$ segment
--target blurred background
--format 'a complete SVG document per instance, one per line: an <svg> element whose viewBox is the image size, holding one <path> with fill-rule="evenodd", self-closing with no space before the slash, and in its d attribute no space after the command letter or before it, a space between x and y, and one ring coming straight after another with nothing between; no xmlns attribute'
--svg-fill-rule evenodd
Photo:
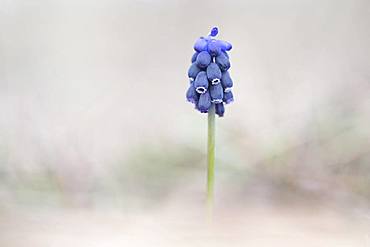
<svg viewBox="0 0 370 247"><path fill-rule="evenodd" d="M370 246L370 2L366 0L340 1L248 0L244 1L146 0L67 1L57 0L0 0L0 246L22 246L231 246L324 246ZM187 73L195 39L207 34L214 25L220 28L219 38L232 42L231 57L235 102L227 106L225 118L217 118L216 157L216 196L213 224L208 223L205 216L206 153L207 118L184 100L188 84Z"/></svg>

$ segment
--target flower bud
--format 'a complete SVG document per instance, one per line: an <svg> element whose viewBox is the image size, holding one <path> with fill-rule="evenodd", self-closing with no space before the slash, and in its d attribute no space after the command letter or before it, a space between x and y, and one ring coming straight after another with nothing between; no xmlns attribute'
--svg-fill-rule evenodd
<svg viewBox="0 0 370 247"><path fill-rule="evenodd" d="M234 101L233 94L231 91L227 91L229 92L224 92L223 101L224 103L228 104Z"/></svg>
<svg viewBox="0 0 370 247"><path fill-rule="evenodd" d="M215 37L216 35L217 37L218 32L218 28L217 27L213 27L211 31L209 36Z"/></svg>
<svg viewBox="0 0 370 247"><path fill-rule="evenodd" d="M220 83L222 75L221 71L217 64L215 63L210 63L208 66L206 71L208 80L212 82L212 84L216 84Z"/></svg>
<svg viewBox="0 0 370 247"><path fill-rule="evenodd" d="M217 103L219 104L215 104L215 110L216 114L220 117L223 117L224 116L225 108L223 103Z"/></svg>
<svg viewBox="0 0 370 247"><path fill-rule="evenodd" d="M230 91L233 86L233 82L228 71L226 71L222 73L221 82L221 83L223 87L225 92L226 92Z"/></svg>
<svg viewBox="0 0 370 247"><path fill-rule="evenodd" d="M211 56L207 51L203 51L199 53L196 59L196 63L199 68L203 68L203 69L207 67L210 64L211 60Z"/></svg>
<svg viewBox="0 0 370 247"><path fill-rule="evenodd" d="M212 104L211 102L211 98L209 92L206 92L200 95L197 107L200 112L204 113L208 112L208 111Z"/></svg>
<svg viewBox="0 0 370 247"><path fill-rule="evenodd" d="M216 40L210 40L208 44L208 52L209 52L211 56L215 57L219 55L221 52L221 48L219 42Z"/></svg>
<svg viewBox="0 0 370 247"><path fill-rule="evenodd" d="M196 50L198 52L206 51L207 49L208 44L207 40L202 37L198 39L197 39L194 45L194 50Z"/></svg>
<svg viewBox="0 0 370 247"><path fill-rule="evenodd" d="M192 82L193 81L194 81L196 77L201 70L196 64L197 63L193 63L188 70L188 76Z"/></svg>
<svg viewBox="0 0 370 247"><path fill-rule="evenodd" d="M223 51L228 51L232 49L232 47L231 43L227 42L228 41L219 40L220 46Z"/></svg>
<svg viewBox="0 0 370 247"><path fill-rule="evenodd" d="M187 100L192 103L197 104L199 99L199 96L194 86L194 82L192 82L189 87L187 91L186 96Z"/></svg>
<svg viewBox="0 0 370 247"><path fill-rule="evenodd" d="M202 71L198 73L194 82L194 86L197 92L201 94L205 93L207 90L209 85L207 77L206 72Z"/></svg>
<svg viewBox="0 0 370 247"><path fill-rule="evenodd" d="M224 95L223 89L221 84L219 83L220 84L212 85L210 86L210 90L209 90L211 98L211 102L214 103L221 103L223 100L223 93Z"/></svg>
<svg viewBox="0 0 370 247"><path fill-rule="evenodd" d="M220 68L222 72L223 71L227 71L230 67L230 62L226 55L224 53L220 53L216 58L216 62Z"/></svg>

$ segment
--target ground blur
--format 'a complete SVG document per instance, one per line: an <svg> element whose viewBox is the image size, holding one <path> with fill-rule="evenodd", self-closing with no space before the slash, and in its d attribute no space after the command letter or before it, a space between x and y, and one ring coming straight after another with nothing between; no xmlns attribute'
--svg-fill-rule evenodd
<svg viewBox="0 0 370 247"><path fill-rule="evenodd" d="M0 246L161 246L370 246L370 240L370 76L370 4L367 0L344 1L325 0L320 2L287 0L279 1L187 1L183 0L71 1L4 1L0 2L0 159ZM184 99L188 83L186 76L195 38L207 34L211 26L219 26L220 38L230 41L234 47L231 53L231 74L234 80L235 102L226 108L225 118L217 119L217 158L214 218L211 223L205 208L206 116L196 112Z"/></svg>

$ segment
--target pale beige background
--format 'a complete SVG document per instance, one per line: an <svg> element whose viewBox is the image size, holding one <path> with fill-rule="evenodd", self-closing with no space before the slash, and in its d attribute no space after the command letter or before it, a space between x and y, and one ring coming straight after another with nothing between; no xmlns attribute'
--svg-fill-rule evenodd
<svg viewBox="0 0 370 247"><path fill-rule="evenodd" d="M316 246L368 246L370 183L370 2L366 0L344 1L325 0L321 1L252 1L180 1L176 0L106 1L20 1L0 0L0 227L7 230L0 234L0 246L28 246L27 241L34 241L32 246L59 246L58 236L74 243L79 237L86 240L82 246L94 246L95 239L85 238L85 234L101 237L97 246L116 246L120 243L129 243L133 246L145 245L155 238L163 244L173 245L168 235L176 235L175 242L188 246L185 240L194 236L192 246L209 246L205 243L220 233L193 232L199 222L182 216L184 208L193 207L194 215L201 214L204 196L206 116L198 113L184 99L188 83L186 75L192 53L192 44L197 37L207 34L212 26L219 26L219 37L233 43L231 57L235 102L227 107L225 117L217 121L217 162L216 199L221 219L233 219L217 226L226 226L224 240L215 241L214 246L229 246L229 238L240 244L245 241L253 246L299 245ZM77 225L89 217L90 225L85 232L68 232L69 224ZM154 236L146 227L152 219L166 222ZM122 213L131 220L112 221L101 213L108 209L116 216ZM54 217L66 227L53 231ZM134 228L128 238L121 227ZM308 215L305 209L319 206L318 210ZM100 220L113 228L99 228ZM17 237L26 235L31 239L23 242ZM33 210L40 212L35 220ZM105 238L118 238L109 243ZM185 225L176 225L176 218ZM103 231L102 235L91 233ZM50 232L42 233L48 227Z"/></svg>

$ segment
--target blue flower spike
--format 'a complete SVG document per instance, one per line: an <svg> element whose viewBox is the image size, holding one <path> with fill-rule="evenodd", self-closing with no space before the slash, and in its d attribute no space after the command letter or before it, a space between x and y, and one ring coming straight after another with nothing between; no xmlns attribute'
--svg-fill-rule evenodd
<svg viewBox="0 0 370 247"><path fill-rule="evenodd" d="M231 66L228 53L232 48L231 42L215 39L219 32L218 27L213 27L208 36L198 38L194 45L195 52L191 59L192 63L188 71L188 76L190 81L190 85L186 93L186 100L194 104L196 109L202 113L206 113L210 111L211 107L214 106L215 113L220 117L223 117L225 112L225 105L233 102L234 98L231 90L233 86L233 82L230 76L229 70Z"/></svg>
<svg viewBox="0 0 370 247"><path fill-rule="evenodd" d="M229 70L231 66L228 53L226 53L232 49L232 45L228 42L216 39L219 31L217 27L213 27L208 36L197 39L193 47L195 51L191 59L192 64L188 70L188 76L190 85L186 93L186 100L194 104L196 110L202 113L207 113L208 117L207 156L207 207L212 218L214 191L215 165L215 141L216 137L215 132L216 115L223 117L225 113L225 105L234 101L232 90L233 82L230 76Z"/></svg>

